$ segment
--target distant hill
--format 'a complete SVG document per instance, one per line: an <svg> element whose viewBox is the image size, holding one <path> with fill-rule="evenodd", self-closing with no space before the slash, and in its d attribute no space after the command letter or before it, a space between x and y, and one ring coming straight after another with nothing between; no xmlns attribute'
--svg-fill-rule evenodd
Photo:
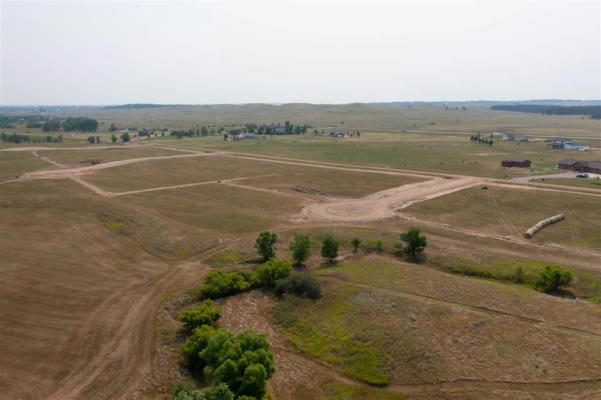
<svg viewBox="0 0 601 400"><path fill-rule="evenodd" d="M580 106L601 105L601 100L584 100L562 99L535 99L533 100L511 101L479 100L461 101L405 101L383 102L373 102L368 104L379 106L395 106L418 105L422 105L433 104L440 105L444 104L449 105L509 105L524 104L551 105L574 106Z"/></svg>
<svg viewBox="0 0 601 400"><path fill-rule="evenodd" d="M163 104L141 103L137 103L133 104L128 104L120 105L106 106L103 108L110 109L137 109L158 108L181 106L181 104L168 104L170 105Z"/></svg>

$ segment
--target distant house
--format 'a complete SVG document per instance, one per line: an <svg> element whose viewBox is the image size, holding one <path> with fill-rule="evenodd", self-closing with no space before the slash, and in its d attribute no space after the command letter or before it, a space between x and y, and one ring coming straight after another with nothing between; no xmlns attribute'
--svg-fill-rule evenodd
<svg viewBox="0 0 601 400"><path fill-rule="evenodd" d="M587 172L592 173L601 174L601 161L585 161L570 159L562 159L557 163L557 168L567 170L581 172Z"/></svg>
<svg viewBox="0 0 601 400"><path fill-rule="evenodd" d="M524 142L528 142L528 137L523 135L505 134L503 134L503 141L511 141Z"/></svg>
<svg viewBox="0 0 601 400"><path fill-rule="evenodd" d="M554 139L551 145L553 149L563 149L566 144L570 144L571 142L571 140L570 139L562 138L556 138L558 139Z"/></svg>
<svg viewBox="0 0 601 400"><path fill-rule="evenodd" d="M330 132L330 136L334 137L338 137L340 138L345 136L343 132L339 130L333 130L331 131Z"/></svg>
<svg viewBox="0 0 601 400"><path fill-rule="evenodd" d="M286 131L285 127L276 127L275 129L274 127L274 132L280 134L285 134L286 132Z"/></svg>
<svg viewBox="0 0 601 400"><path fill-rule="evenodd" d="M139 135L142 136L151 136L153 132L153 129L149 128L142 128L141 130L140 128Z"/></svg>
<svg viewBox="0 0 601 400"><path fill-rule="evenodd" d="M127 127L126 129L129 131L137 131L138 129L138 128L134 126L132 127Z"/></svg>
<svg viewBox="0 0 601 400"><path fill-rule="evenodd" d="M245 132L233 136L233 140L237 140L254 139L256 138L256 135L252 133Z"/></svg>
<svg viewBox="0 0 601 400"><path fill-rule="evenodd" d="M590 147L584 145L579 143L569 142L571 143L565 143L563 147L563 149L568 150L573 150L586 151L590 150Z"/></svg>
<svg viewBox="0 0 601 400"><path fill-rule="evenodd" d="M531 162L530 160L516 159L506 159L501 162L502 167L520 167L524 168L529 167L531 166Z"/></svg>

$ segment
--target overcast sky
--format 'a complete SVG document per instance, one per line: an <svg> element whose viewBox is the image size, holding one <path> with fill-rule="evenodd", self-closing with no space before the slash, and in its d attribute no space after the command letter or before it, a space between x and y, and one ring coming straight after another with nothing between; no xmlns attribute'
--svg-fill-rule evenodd
<svg viewBox="0 0 601 400"><path fill-rule="evenodd" d="M209 103L288 102L337 103L406 100L539 99L544 98L601 99L601 1L588 1L351 1L249 1L210 0L191 2L12 2L1 0L1 76L0 101L1 105L116 104L141 102L205 104Z"/></svg>

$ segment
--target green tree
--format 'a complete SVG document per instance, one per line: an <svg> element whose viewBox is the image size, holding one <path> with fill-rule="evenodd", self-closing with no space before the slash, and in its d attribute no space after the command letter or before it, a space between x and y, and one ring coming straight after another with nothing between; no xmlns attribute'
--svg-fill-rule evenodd
<svg viewBox="0 0 601 400"><path fill-rule="evenodd" d="M110 132L114 132L117 131L118 128L117 127L114 123L111 123L109 129Z"/></svg>
<svg viewBox="0 0 601 400"><path fill-rule="evenodd" d="M184 329L191 332L193 329L203 325L208 325L213 326L217 320L221 317L221 309L215 307L213 301L207 299L199 306L193 309L184 311L180 314L179 319L184 325Z"/></svg>
<svg viewBox="0 0 601 400"><path fill-rule="evenodd" d="M111 139L112 143L116 143L117 141L117 137L113 134L111 137Z"/></svg>
<svg viewBox="0 0 601 400"><path fill-rule="evenodd" d="M258 267L256 274L256 279L259 284L263 286L274 286L276 281L285 278L289 276L292 270L292 266L288 260L271 260Z"/></svg>
<svg viewBox="0 0 601 400"><path fill-rule="evenodd" d="M87 141L92 144L96 141L95 140L94 136L89 136L87 140L89 140Z"/></svg>
<svg viewBox="0 0 601 400"><path fill-rule="evenodd" d="M201 136L207 136L208 134L208 130L206 126L202 126L204 127L201 127L201 132L200 130Z"/></svg>
<svg viewBox="0 0 601 400"><path fill-rule="evenodd" d="M275 366L273 362L273 355L269 350L269 344L264 334L258 334L250 330L245 330L234 336L231 332L225 331L217 333L210 338L205 349L200 353L200 357L207 365L204 370L206 376L214 378L217 383L226 383L235 396L250 396L260 400L265 394L265 385L267 381L275 371Z"/></svg>
<svg viewBox="0 0 601 400"><path fill-rule="evenodd" d="M265 232L261 232L256 240L254 247L256 248L259 254L263 257L264 261L268 261L275 256L275 252L273 246L277 240L277 235L268 231L263 231Z"/></svg>
<svg viewBox="0 0 601 400"><path fill-rule="evenodd" d="M338 255L339 242L332 237L331 235L327 235L323 240L321 253L322 257L327 259L331 264L334 260Z"/></svg>
<svg viewBox="0 0 601 400"><path fill-rule="evenodd" d="M293 258L298 265L303 264L309 257L311 253L311 249L310 236L303 234L297 234L294 238L289 247Z"/></svg>
<svg viewBox="0 0 601 400"><path fill-rule="evenodd" d="M129 142L130 140L130 134L129 136L128 132L123 133L120 137L121 139L125 144L125 142Z"/></svg>
<svg viewBox="0 0 601 400"><path fill-rule="evenodd" d="M353 252L356 253L357 253L359 247L361 243L361 241L357 238L355 238L351 240L351 244L353 247Z"/></svg>
<svg viewBox="0 0 601 400"><path fill-rule="evenodd" d="M400 239L407 244L401 250L406 254L413 260L417 260L418 256L424 251L427 245L427 241L425 236L420 236L420 229L412 227L409 231L400 235Z"/></svg>
<svg viewBox="0 0 601 400"><path fill-rule="evenodd" d="M101 137L97 136L96 136L95 140L96 138L96 143L100 143L100 138Z"/></svg>
<svg viewBox="0 0 601 400"><path fill-rule="evenodd" d="M189 369L193 372L202 371L205 365L203 360L200 357L200 352L206 348L209 340L218 330L209 325L203 325L194 329L191 334L186 340L182 346L181 351Z"/></svg>
<svg viewBox="0 0 601 400"><path fill-rule="evenodd" d="M570 271L564 269L557 265L548 265L540 272L539 277L536 283L536 288L546 293L551 293L558 292L562 286L568 285L572 280L572 275Z"/></svg>

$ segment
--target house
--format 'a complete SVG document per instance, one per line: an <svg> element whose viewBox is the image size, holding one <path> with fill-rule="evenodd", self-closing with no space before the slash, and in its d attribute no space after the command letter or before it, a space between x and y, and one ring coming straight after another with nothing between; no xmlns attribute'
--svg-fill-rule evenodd
<svg viewBox="0 0 601 400"><path fill-rule="evenodd" d="M339 138L344 137L344 133L342 131L338 130L333 130L330 132L330 136L334 137L338 137Z"/></svg>
<svg viewBox="0 0 601 400"><path fill-rule="evenodd" d="M601 174L601 161L583 161L571 159L562 159L557 163L557 168L567 170L581 172L585 172L592 173Z"/></svg>
<svg viewBox="0 0 601 400"><path fill-rule="evenodd" d="M520 167L524 168L529 167L531 166L531 162L530 160L516 159L506 159L501 162L502 167Z"/></svg>
<svg viewBox="0 0 601 400"><path fill-rule="evenodd" d="M586 151L590 150L590 147L584 145L579 143L570 142L564 144L563 149L568 150L573 150Z"/></svg>
<svg viewBox="0 0 601 400"><path fill-rule="evenodd" d="M503 141L511 141L524 142L528 142L528 136L509 134L503 134Z"/></svg>
<svg viewBox="0 0 601 400"><path fill-rule="evenodd" d="M137 127L133 126L131 127L130 127L125 128L129 131L137 131L138 129Z"/></svg>
<svg viewBox="0 0 601 400"><path fill-rule="evenodd" d="M570 139L562 138L555 138L551 144L552 148L557 149L563 149L565 145L566 144L570 144L571 142L571 140Z"/></svg>
<svg viewBox="0 0 601 400"><path fill-rule="evenodd" d="M141 130L140 128L139 135L142 136L151 136L153 132L153 129L149 128L142 128Z"/></svg>
<svg viewBox="0 0 601 400"><path fill-rule="evenodd" d="M276 127L275 129L274 127L274 132L278 134L285 134L286 132L286 128L284 127Z"/></svg>
<svg viewBox="0 0 601 400"><path fill-rule="evenodd" d="M252 133L245 132L233 136L233 140L238 140L251 139L255 139L256 137L256 135Z"/></svg>

